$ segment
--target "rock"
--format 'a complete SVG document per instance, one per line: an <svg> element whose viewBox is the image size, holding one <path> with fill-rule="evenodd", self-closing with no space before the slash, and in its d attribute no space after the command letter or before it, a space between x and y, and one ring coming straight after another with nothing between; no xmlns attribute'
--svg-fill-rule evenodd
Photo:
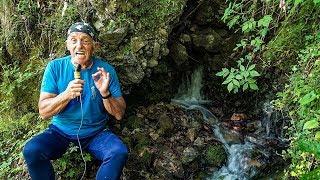
<svg viewBox="0 0 320 180"><path fill-rule="evenodd" d="M237 143L237 144L242 142L243 134L242 136L239 132L225 128L220 128L220 131L222 135L226 142L230 143L228 144L233 144Z"/></svg>
<svg viewBox="0 0 320 180"><path fill-rule="evenodd" d="M182 155L182 163L185 164L192 162L197 157L199 153L195 149L191 147L188 147L184 149Z"/></svg>
<svg viewBox="0 0 320 180"><path fill-rule="evenodd" d="M190 141L193 142L196 135L195 134L196 132L195 128L190 128L192 129L188 129L187 134L186 134Z"/></svg>
<svg viewBox="0 0 320 180"><path fill-rule="evenodd" d="M172 130L174 129L174 125L171 119L165 114L161 114L159 118L159 131L158 129L159 135L166 135L168 136L172 134Z"/></svg>
<svg viewBox="0 0 320 180"><path fill-rule="evenodd" d="M199 49L203 48L207 51L217 53L215 52L219 52L222 49L221 44L223 40L218 33L217 33L212 29L205 29L207 30L200 31L191 35L194 46L198 48Z"/></svg>
<svg viewBox="0 0 320 180"><path fill-rule="evenodd" d="M216 18L214 17L215 15L216 10L214 9L215 5L215 3L211 0L206 0L208 1L204 1L204 3L202 3L198 9L195 16L195 23L200 24L198 25L203 25L212 24L212 23Z"/></svg>
<svg viewBox="0 0 320 180"><path fill-rule="evenodd" d="M153 52L153 59L157 60L159 58L160 48L160 44L157 42L154 43Z"/></svg>
<svg viewBox="0 0 320 180"><path fill-rule="evenodd" d="M134 55L130 53L130 54L124 57L125 61L126 61L131 64L119 67L119 76L121 79L122 85L137 84L141 82L145 75L145 73L142 67L143 66L140 66L138 61Z"/></svg>
<svg viewBox="0 0 320 180"><path fill-rule="evenodd" d="M170 50L170 54L176 64L179 66L188 60L189 57L186 49L182 44L176 42L172 45Z"/></svg>
<svg viewBox="0 0 320 180"><path fill-rule="evenodd" d="M189 34L181 34L179 39L181 43L186 44L192 43L191 42L191 38Z"/></svg>
<svg viewBox="0 0 320 180"><path fill-rule="evenodd" d="M158 64L157 58L156 60L153 56L148 63L148 66L152 68L153 67L157 66Z"/></svg>
<svg viewBox="0 0 320 180"><path fill-rule="evenodd" d="M135 37L131 39L131 48L134 53L138 52L140 49L146 45L142 38L143 37Z"/></svg>
<svg viewBox="0 0 320 180"><path fill-rule="evenodd" d="M122 28L119 28L111 32L109 32L105 30L101 30L99 36L99 40L103 42L109 46L112 47L117 47L122 41L127 34L128 30L127 26Z"/></svg>
<svg viewBox="0 0 320 180"><path fill-rule="evenodd" d="M183 178L184 171L182 165L182 164L178 158L172 151L173 150L165 150L160 154L159 158L155 159L154 164L153 162L154 170L155 170L159 172L160 170L161 174L163 174L170 173L168 174L174 175L181 178L182 176Z"/></svg>
<svg viewBox="0 0 320 180"><path fill-rule="evenodd" d="M154 132L150 132L149 135L155 142L159 137L159 134L158 134Z"/></svg>
<svg viewBox="0 0 320 180"><path fill-rule="evenodd" d="M216 166L221 166L222 163L226 161L227 157L226 153L222 145L211 145L206 149L205 159L207 163Z"/></svg>
<svg viewBox="0 0 320 180"><path fill-rule="evenodd" d="M242 113L234 113L230 119L233 121L238 121L247 120L248 119L247 115L246 115Z"/></svg>
<svg viewBox="0 0 320 180"><path fill-rule="evenodd" d="M193 146L194 145L199 147L203 147L204 145L204 138L198 137L194 142Z"/></svg>
<svg viewBox="0 0 320 180"><path fill-rule="evenodd" d="M131 129L135 129L140 128L142 127L144 122L143 123L143 119L137 116L133 116L135 115L128 117L127 121L125 122L125 126Z"/></svg>

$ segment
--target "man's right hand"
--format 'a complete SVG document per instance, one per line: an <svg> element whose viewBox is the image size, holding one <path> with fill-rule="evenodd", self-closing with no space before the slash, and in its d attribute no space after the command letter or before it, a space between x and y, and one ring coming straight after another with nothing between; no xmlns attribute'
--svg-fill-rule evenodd
<svg viewBox="0 0 320 180"><path fill-rule="evenodd" d="M66 93L69 100L71 100L75 98L80 96L83 89L84 81L84 80L79 79L75 79L71 81L70 81L65 91L65 93Z"/></svg>

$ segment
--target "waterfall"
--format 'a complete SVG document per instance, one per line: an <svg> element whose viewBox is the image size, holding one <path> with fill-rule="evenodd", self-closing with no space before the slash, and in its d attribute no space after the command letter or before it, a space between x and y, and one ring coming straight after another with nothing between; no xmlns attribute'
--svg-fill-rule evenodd
<svg viewBox="0 0 320 180"><path fill-rule="evenodd" d="M199 67L195 69L191 76L192 77L186 76L184 81L181 82L183 83L179 86L177 95L175 96L174 101L178 101L183 103L192 104L201 104L208 103L211 101L204 100L201 90L203 86L202 81L203 72L203 68L204 67L200 66Z"/></svg>

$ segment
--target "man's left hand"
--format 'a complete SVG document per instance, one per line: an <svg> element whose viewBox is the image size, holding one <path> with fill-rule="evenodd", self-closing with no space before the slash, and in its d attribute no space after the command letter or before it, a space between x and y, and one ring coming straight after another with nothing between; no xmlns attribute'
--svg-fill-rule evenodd
<svg viewBox="0 0 320 180"><path fill-rule="evenodd" d="M103 69L105 68L102 68L98 67L97 69L98 71L92 75L95 85L100 92L100 94L104 97L110 94L109 89L110 78L110 74Z"/></svg>

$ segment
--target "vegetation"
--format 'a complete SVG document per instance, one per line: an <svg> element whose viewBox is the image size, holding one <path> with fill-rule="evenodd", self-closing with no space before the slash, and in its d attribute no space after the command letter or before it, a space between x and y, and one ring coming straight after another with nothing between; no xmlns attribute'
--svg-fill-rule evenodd
<svg viewBox="0 0 320 180"><path fill-rule="evenodd" d="M67 28L73 23L79 21L85 21L93 23L99 27L99 23L106 27L106 32L112 32L120 27L125 27L132 22L139 25L130 29L137 31L130 33L148 34L144 32L149 31L149 36L153 36L152 33L158 31L159 24L167 25L177 16L184 6L185 0L148 1L134 0L127 1L113 0L108 2L88 1L70 0L46 1L24 0L11 1L1 0L0 13L0 73L0 134L2 138L0 142L1 153L0 154L0 179L14 178L25 179L27 174L23 158L21 152L26 141L32 136L45 129L48 125L49 121L40 119L38 115L38 109L37 104L39 96L39 89L44 68L49 61L54 58L66 55L65 41ZM82 175L83 165L78 149L73 145L65 155L54 163L55 169L58 176L63 179L77 179ZM118 50L122 56L127 55L130 50L130 41L126 41L128 43L111 52L108 49L108 54L113 54ZM90 163L91 159L88 153L85 157ZM106 47L101 47L103 52ZM134 127L139 124L133 124ZM95 3L96 6L91 5Z"/></svg>
<svg viewBox="0 0 320 180"><path fill-rule="evenodd" d="M83 20L102 23L106 32L112 32L120 27L135 26L129 28L129 37L141 36L142 42L137 45L149 46L144 40L158 38L165 44L168 37L167 31L159 28L160 26L170 29L169 25L175 20L185 5L185 0L171 0L149 1L135 0L123 1L111 0L106 6L105 1L97 2L93 0L100 9L77 0L40 1L28 0L21 0L11 1L1 0L0 15L0 73L0 134L1 138L0 143L0 179L24 179L27 174L21 152L26 140L35 134L46 128L49 122L39 119L37 111L37 104L42 74L46 63L56 57L65 55L65 36L67 27L75 21ZM283 156L292 162L286 170L286 178L313 179L320 179L320 127L319 123L320 111L320 84L319 80L320 72L320 0L267 0L263 1L237 0L227 0L227 5L221 18L231 30L237 33L241 38L234 49L233 56L236 62L223 69L215 75L222 77L229 92L236 93L240 91L254 90L259 92L268 91L259 86L260 78L266 76L273 77L274 86L281 90L274 101L274 105L292 120L286 136L291 142L289 149L283 152ZM78 179L81 175L83 166L78 150L75 146L71 146L66 154L54 164L57 174L63 179ZM143 148L151 143L144 134L138 133L133 137L135 143L130 138L124 139L130 144L135 144L134 148L143 154L142 161L151 162L152 156ZM225 154L220 154L223 150L211 145L205 155L208 163L219 164L225 159ZM123 56L131 53L130 41L134 38L128 37L127 41L123 42L109 54L117 53ZM161 117L159 135L169 135L173 127L166 117ZM142 119L132 116L128 124L129 128L136 129L145 123ZM157 80L150 85L152 89L163 88ZM153 94L155 99L164 98L164 94ZM90 156L86 153L85 158L89 163L93 163ZM102 17L94 16L93 11L98 14L105 13Z"/></svg>
<svg viewBox="0 0 320 180"><path fill-rule="evenodd" d="M320 72L320 32L318 28L318 31L311 35L305 36L305 48L301 50L298 56L298 64L295 64L292 68L292 73L290 76L289 82L286 86L284 91L278 94L279 99L275 103L277 107L288 113L292 120L289 134L291 142L291 146L285 154L286 157L291 159L291 163L290 168L287 173L288 176L298 177L302 177L305 179L312 179L312 177L320 177L319 167L320 159L320 139L319 112L320 100L319 102L320 85L318 79Z"/></svg>
<svg viewBox="0 0 320 180"><path fill-rule="evenodd" d="M320 104L319 97L320 85L318 80L320 71L320 30L319 22L320 6L320 1L316 0L299 0L283 1L230 1L228 8L226 8L222 19L229 27L242 32L243 36L240 42L234 50L238 54L237 67L225 68L215 75L225 78L223 84L227 85L228 91L238 92L241 87L244 92L249 88L253 90L258 90L257 82L257 77L261 76L257 69L265 73L264 76L270 76L270 69L275 68L289 75L288 82L285 86L275 85L273 86L281 86L284 90L278 93L278 99L274 101L274 105L290 117L291 122L287 136L291 142L289 149L283 153L283 156L291 161L290 167L286 171L286 178L318 179L320 176L319 168L320 156L320 141L319 110ZM277 74L281 77L273 77L279 84L281 78L285 75Z"/></svg>

